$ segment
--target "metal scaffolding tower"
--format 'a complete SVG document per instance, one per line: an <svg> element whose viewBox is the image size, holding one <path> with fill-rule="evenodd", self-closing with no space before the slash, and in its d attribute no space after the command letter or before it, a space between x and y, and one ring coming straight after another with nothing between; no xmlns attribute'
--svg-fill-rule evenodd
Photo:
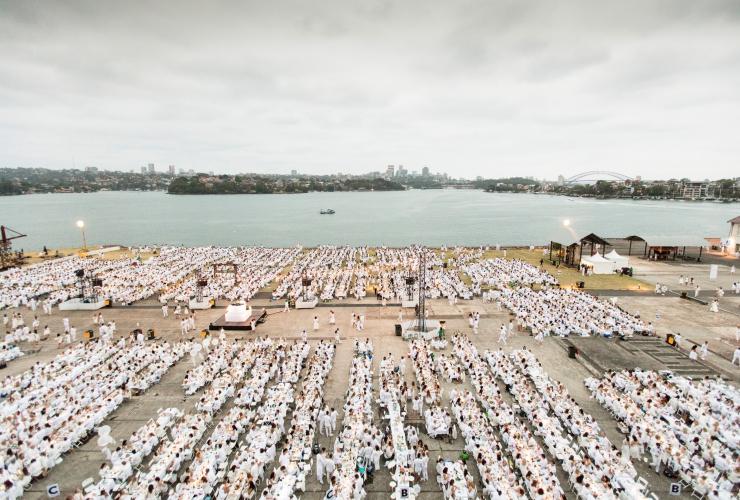
<svg viewBox="0 0 740 500"><path fill-rule="evenodd" d="M419 331L426 332L425 294L426 284L426 250L423 246L420 251L419 262L418 283L419 297L418 304L417 323Z"/></svg>

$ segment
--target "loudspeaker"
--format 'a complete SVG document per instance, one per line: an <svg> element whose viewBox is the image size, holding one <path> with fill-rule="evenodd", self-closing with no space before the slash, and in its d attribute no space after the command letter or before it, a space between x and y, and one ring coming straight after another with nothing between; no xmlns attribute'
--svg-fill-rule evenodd
<svg viewBox="0 0 740 500"><path fill-rule="evenodd" d="M75 271L75 276L79 278L80 278L84 277L85 273L84 269L79 269Z"/></svg>
<svg viewBox="0 0 740 500"><path fill-rule="evenodd" d="M395 324L395 335L398 336L402 336L402 325L400 324Z"/></svg>
<svg viewBox="0 0 740 500"><path fill-rule="evenodd" d="M93 286L96 287L102 287L103 285L103 280L99 278L95 278L94 280L93 278Z"/></svg>

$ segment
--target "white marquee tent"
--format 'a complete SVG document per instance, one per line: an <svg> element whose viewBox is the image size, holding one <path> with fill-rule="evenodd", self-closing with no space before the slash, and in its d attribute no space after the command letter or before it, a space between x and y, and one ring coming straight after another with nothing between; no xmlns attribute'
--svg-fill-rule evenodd
<svg viewBox="0 0 740 500"><path fill-rule="evenodd" d="M598 252L591 256L582 256L581 261L581 265L585 265L591 269L593 274L612 274L617 267L616 263L603 257Z"/></svg>
<svg viewBox="0 0 740 500"><path fill-rule="evenodd" d="M618 268L629 267L629 258L625 256L618 254L613 248L610 252L604 255L604 258L615 263Z"/></svg>

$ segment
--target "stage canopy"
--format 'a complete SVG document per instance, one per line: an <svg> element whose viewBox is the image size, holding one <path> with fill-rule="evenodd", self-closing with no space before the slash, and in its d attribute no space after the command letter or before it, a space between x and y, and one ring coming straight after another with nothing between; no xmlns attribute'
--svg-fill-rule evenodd
<svg viewBox="0 0 740 500"><path fill-rule="evenodd" d="M618 268L629 267L629 258L621 255L616 252L613 248L610 252L604 255L604 258L615 263Z"/></svg>
<svg viewBox="0 0 740 500"><path fill-rule="evenodd" d="M592 269L593 274L612 274L617 267L615 262L608 260L603 257L598 252L593 255L591 256L582 256L581 261L581 265L585 265Z"/></svg>

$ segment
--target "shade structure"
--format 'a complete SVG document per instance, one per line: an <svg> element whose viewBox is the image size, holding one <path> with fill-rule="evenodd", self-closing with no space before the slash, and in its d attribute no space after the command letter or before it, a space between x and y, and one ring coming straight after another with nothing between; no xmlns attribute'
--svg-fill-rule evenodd
<svg viewBox="0 0 740 500"><path fill-rule="evenodd" d="M629 258L621 255L616 252L613 248L610 252L604 255L604 258L615 263L618 268L629 267Z"/></svg>
<svg viewBox="0 0 740 500"><path fill-rule="evenodd" d="M584 265L590 268L593 274L612 274L617 267L615 262L606 259L598 253L591 256L582 256L581 261L581 265Z"/></svg>

